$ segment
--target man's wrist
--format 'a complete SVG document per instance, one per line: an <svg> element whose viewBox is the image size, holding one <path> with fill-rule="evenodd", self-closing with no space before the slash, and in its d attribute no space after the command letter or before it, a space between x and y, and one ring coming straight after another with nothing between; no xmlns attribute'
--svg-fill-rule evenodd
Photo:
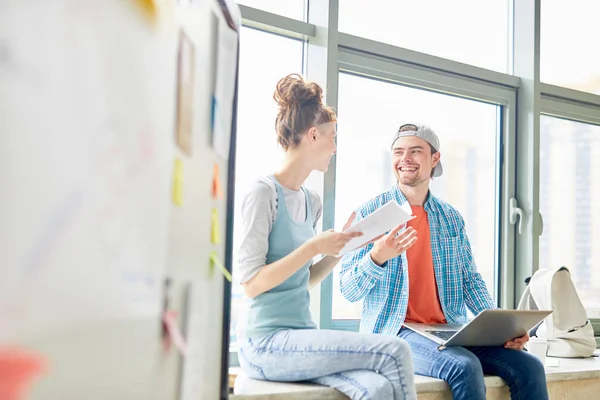
<svg viewBox="0 0 600 400"><path fill-rule="evenodd" d="M382 267L385 262L379 259L376 254L375 255L372 249L369 254L371 259L373 262L375 264L380 267Z"/></svg>

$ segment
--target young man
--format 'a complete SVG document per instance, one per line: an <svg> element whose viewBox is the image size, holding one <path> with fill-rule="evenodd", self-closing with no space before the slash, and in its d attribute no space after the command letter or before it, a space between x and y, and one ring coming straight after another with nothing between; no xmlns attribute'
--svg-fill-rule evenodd
<svg viewBox="0 0 600 400"><path fill-rule="evenodd" d="M406 340L411 347L415 373L442 379L448 383L455 399L485 399L484 374L501 376L509 386L512 399L548 400L544 367L538 359L521 349L529 339L528 335L508 342L502 347L462 347L452 346L440 351L434 342L401 326L403 322L436 323L467 323L467 307L476 315L484 310L496 307L474 262L463 218L453 207L432 195L429 190L430 178L441 176L443 171L440 160L439 139L429 127L407 124L400 127L392 142L392 167L398 182L392 188L367 202L356 210L355 223L390 201L409 203L416 217L408 223L409 235L397 236L402 227L397 227L374 243L347 254L342 260L341 289L343 296L350 301L364 300L361 325L361 332L396 335Z"/></svg>

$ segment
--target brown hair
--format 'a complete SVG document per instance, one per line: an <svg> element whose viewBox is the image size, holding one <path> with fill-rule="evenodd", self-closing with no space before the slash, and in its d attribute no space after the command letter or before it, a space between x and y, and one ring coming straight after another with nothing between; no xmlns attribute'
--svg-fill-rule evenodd
<svg viewBox="0 0 600 400"><path fill-rule="evenodd" d="M285 151L291 146L295 146L299 144L303 133L311 127L317 125L330 122L336 122L336 117L333 109L323 104L322 100L323 94L322 88L317 84L313 82L307 82L299 74L290 74L280 80L277 84L273 97L279 107L275 123L276 131L278 135L278 142Z"/></svg>

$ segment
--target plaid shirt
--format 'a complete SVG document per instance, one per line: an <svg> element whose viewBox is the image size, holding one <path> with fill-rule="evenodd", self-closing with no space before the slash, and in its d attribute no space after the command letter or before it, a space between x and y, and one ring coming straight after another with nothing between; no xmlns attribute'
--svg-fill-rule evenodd
<svg viewBox="0 0 600 400"><path fill-rule="evenodd" d="M466 305L476 315L486 309L497 308L489 293L481 276L476 269L463 218L452 206L429 194L424 206L429 221L432 256L441 306L448 323L467 323ZM363 300L363 306L360 332L397 335L406 316L409 293L407 262L405 253L379 266L374 263L369 254L374 244L370 244L348 253L343 257L340 278L341 291L346 300L353 302ZM407 202L397 184L388 190L357 208L354 224L393 199L401 205Z"/></svg>

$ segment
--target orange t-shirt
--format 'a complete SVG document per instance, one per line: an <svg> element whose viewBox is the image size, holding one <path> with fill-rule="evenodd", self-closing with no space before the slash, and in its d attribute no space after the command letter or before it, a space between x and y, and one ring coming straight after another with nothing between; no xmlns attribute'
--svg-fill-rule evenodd
<svg viewBox="0 0 600 400"><path fill-rule="evenodd" d="M411 206L413 211L415 218L408 222L408 226L412 226L417 232L418 239L412 247L407 250L406 254L408 262L409 292L408 305L405 321L409 322L426 323L430 324L439 323L447 323L441 307L434 270L431 248L430 233L428 218L427 214L423 207Z"/></svg>

